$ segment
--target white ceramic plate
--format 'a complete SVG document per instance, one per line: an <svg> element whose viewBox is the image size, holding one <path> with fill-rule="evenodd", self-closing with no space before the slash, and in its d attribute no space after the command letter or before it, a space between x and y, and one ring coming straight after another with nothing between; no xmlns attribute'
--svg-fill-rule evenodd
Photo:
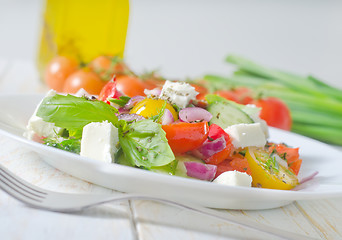
<svg viewBox="0 0 342 240"><path fill-rule="evenodd" d="M330 146L309 138L276 129L270 129L270 140L277 142L284 142L292 146L300 146L300 154L303 160L302 167L299 177L300 179L313 173L319 171L318 175L312 180L302 185L300 190L294 191L289 191L253 188L225 186L198 180L165 175L125 166L103 163L74 154L50 147L25 139L23 135L28 120L43 95L3 95L0 98L0 133L24 143L35 152L39 153L46 162L59 169L74 176L105 187L125 192L144 193L190 203L194 203L213 208L240 209L265 209L283 206L297 200L317 199L335 197L342 197L342 152Z"/></svg>

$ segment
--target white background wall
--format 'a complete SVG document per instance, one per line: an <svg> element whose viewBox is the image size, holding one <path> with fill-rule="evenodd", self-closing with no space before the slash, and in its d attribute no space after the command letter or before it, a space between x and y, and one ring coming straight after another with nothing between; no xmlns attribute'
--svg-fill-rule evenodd
<svg viewBox="0 0 342 240"><path fill-rule="evenodd" d="M228 65L224 63L225 56L230 53L237 53L267 65L304 74L312 74L319 77L336 86L342 87L342 1L326 0L172 0L131 0L130 8L130 22L126 48L126 58L133 69L140 71L147 69L160 69L163 74L173 78L196 77L206 73L217 73L226 74L229 70ZM0 58L30 60L35 58L41 12L41 0L0 0Z"/></svg>

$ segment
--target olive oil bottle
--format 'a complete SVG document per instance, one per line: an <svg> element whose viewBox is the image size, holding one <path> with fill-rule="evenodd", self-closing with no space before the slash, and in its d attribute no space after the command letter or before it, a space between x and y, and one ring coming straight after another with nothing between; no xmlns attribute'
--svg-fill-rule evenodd
<svg viewBox="0 0 342 240"><path fill-rule="evenodd" d="M115 55L123 57L124 52L129 13L129 0L46 0L45 3L43 15L41 36L38 51L37 62L37 66L41 76L46 66L51 59L58 55L70 57L75 59L80 63L87 63L99 55Z"/></svg>

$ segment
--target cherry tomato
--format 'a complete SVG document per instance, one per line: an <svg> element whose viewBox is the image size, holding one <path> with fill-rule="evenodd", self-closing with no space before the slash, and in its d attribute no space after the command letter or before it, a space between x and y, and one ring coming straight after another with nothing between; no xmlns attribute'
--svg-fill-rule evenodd
<svg viewBox="0 0 342 240"><path fill-rule="evenodd" d="M107 83L102 89L99 95L98 99L107 103L110 104L110 102L106 99L109 98L113 98L118 99L122 94L117 90L116 85L116 81L114 77L111 81L107 82Z"/></svg>
<svg viewBox="0 0 342 240"><path fill-rule="evenodd" d="M159 114L165 104L165 108L169 110L173 116L174 120L174 121L178 120L178 115L174 108L173 108L171 104L170 104L164 100L158 99L145 98L145 99L139 102L131 109L130 113L138 114L147 118L155 116Z"/></svg>
<svg viewBox="0 0 342 240"><path fill-rule="evenodd" d="M260 117L262 119L266 121L268 125L274 127L279 128L285 130L290 130L292 125L292 121L289 109L288 108L285 103L278 99L274 97L270 97L266 98L255 100L252 103L261 108Z"/></svg>
<svg viewBox="0 0 342 240"><path fill-rule="evenodd" d="M134 76L126 75L122 75L124 76L119 76L116 78L117 88L119 91L130 97L133 97L138 95L143 96L145 96L144 91L146 88L147 87L142 80Z"/></svg>
<svg viewBox="0 0 342 240"><path fill-rule="evenodd" d="M72 74L73 72L77 71L78 66L77 62L73 60L63 56L58 56L53 59L50 62L45 70L44 79L48 87L62 93L64 84L68 76Z"/></svg>
<svg viewBox="0 0 342 240"><path fill-rule="evenodd" d="M118 76L130 73L130 71L126 64L118 57L102 56L100 56L96 58L89 64L89 68L94 72L100 76L102 80L106 80L107 81L111 79L114 75Z"/></svg>
<svg viewBox="0 0 342 240"><path fill-rule="evenodd" d="M299 148L293 148L289 147L284 144L270 144L270 145L268 148L268 149L270 153L275 152L281 157L287 161L288 165L289 168L297 175L298 175L301 165L302 161L303 160L299 159Z"/></svg>
<svg viewBox="0 0 342 240"><path fill-rule="evenodd" d="M63 90L64 92L69 93L76 93L79 89L83 88L85 90L90 94L97 95L101 92L101 90L106 83L105 81L102 81L98 75L86 69L81 69L76 72L70 75L67 79L64 85Z"/></svg>
<svg viewBox="0 0 342 240"><path fill-rule="evenodd" d="M229 90L219 90L214 93L229 100L242 104L248 104L252 102L253 100L252 96L252 92L250 89L244 87L240 87Z"/></svg>
<svg viewBox="0 0 342 240"><path fill-rule="evenodd" d="M254 187L259 187L273 189L288 190L293 188L299 184L297 176L288 170L288 168L281 165L277 165L272 163L272 159L271 155L268 151L263 148L248 147L247 151L245 156L248 162L251 172L252 180L253 178L252 185Z"/></svg>
<svg viewBox="0 0 342 240"><path fill-rule="evenodd" d="M204 142L207 138L209 130L209 127L207 122L192 123L181 122L162 126L163 129L166 133L166 137L171 148L175 154L182 154L196 149L200 147Z"/></svg>
<svg viewBox="0 0 342 240"><path fill-rule="evenodd" d="M207 159L204 159L204 161L208 164L212 164L216 165L222 162L229 157L233 148L230 137L229 136L221 127L215 124L211 124L209 128L208 139L216 140L217 139L223 136L226 142L226 147L221 151L216 153Z"/></svg>

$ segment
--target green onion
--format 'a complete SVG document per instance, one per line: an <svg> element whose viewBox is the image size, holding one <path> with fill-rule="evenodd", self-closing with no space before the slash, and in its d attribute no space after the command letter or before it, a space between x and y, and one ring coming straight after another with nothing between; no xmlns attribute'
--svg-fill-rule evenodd
<svg viewBox="0 0 342 240"><path fill-rule="evenodd" d="M204 78L211 87L211 91L236 88L234 87L247 87L253 89L255 96L268 97L276 97L284 101L288 106L291 112L293 123L291 131L311 137L332 144L342 145L342 90L335 88L312 76L307 77L266 67L236 55L231 55L226 58L226 61L236 66L237 70L230 76L205 75Z"/></svg>

